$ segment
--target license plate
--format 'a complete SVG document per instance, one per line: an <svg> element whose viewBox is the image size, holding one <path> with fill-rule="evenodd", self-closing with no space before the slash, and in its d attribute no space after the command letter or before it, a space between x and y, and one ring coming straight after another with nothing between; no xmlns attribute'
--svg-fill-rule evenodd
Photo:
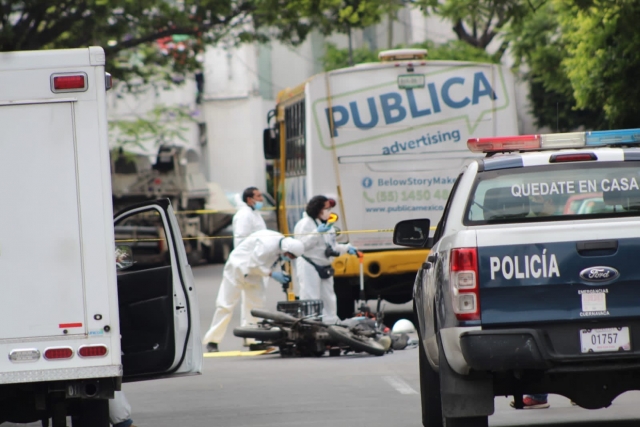
<svg viewBox="0 0 640 427"><path fill-rule="evenodd" d="M398 75L397 81L399 89L404 89L425 88L425 74L410 74L408 75Z"/></svg>
<svg viewBox="0 0 640 427"><path fill-rule="evenodd" d="M620 327L618 328L586 329L580 330L581 349L582 353L609 352L631 351L629 327Z"/></svg>

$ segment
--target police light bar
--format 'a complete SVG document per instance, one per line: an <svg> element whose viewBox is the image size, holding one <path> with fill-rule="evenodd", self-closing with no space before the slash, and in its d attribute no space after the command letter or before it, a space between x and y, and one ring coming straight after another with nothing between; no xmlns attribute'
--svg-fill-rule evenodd
<svg viewBox="0 0 640 427"><path fill-rule="evenodd" d="M640 129L628 129L624 130L598 131L545 134L523 135L504 137L472 138L467 141L467 145L470 151L477 153L490 153L516 151L536 151L553 149L591 147L598 146L640 144Z"/></svg>

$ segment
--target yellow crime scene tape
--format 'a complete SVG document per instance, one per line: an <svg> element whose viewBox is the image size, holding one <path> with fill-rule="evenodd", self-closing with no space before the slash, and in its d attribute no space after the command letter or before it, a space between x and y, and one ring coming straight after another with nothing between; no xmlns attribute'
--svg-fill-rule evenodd
<svg viewBox="0 0 640 427"><path fill-rule="evenodd" d="M341 230L335 234L339 235L344 234L346 235L353 234L380 233L391 233L395 230L393 228L389 229L376 229L354 230ZM194 214L198 215L216 213L235 213L235 210L214 210L203 209L199 210L191 210L175 211L176 215ZM208 240L233 239L233 235L227 235L223 236L207 236L183 237L182 241L199 240ZM148 239L116 239L115 242L118 243L153 242L167 240L163 238L150 238ZM308 235L321 234L316 232L311 233L299 234L299 236ZM294 234L290 233L288 234L282 234L286 237L294 237ZM275 208L262 208L261 211L268 210L275 210ZM429 228L435 230L435 225ZM293 208L296 206L286 206L289 208Z"/></svg>
<svg viewBox="0 0 640 427"><path fill-rule="evenodd" d="M373 229L371 230L363 230L341 231L336 234L353 234L376 233L391 233L395 230L391 229ZM183 237L183 241L196 240L204 240L227 239L233 239L233 235L229 235L225 236L205 236L187 237ZM162 238L151 238L149 239L116 239L115 242L120 243L144 242L163 241L167 239ZM323 234L321 233L316 232L312 233L298 234L298 236L308 235ZM294 234L290 233L286 234L283 234L283 236L288 237L294 237Z"/></svg>

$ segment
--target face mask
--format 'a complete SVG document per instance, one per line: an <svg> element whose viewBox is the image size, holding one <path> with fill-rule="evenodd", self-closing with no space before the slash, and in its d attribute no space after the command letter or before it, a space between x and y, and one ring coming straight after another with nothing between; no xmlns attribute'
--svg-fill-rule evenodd
<svg viewBox="0 0 640 427"><path fill-rule="evenodd" d="M280 257L283 262L287 262L292 260L287 256L283 254Z"/></svg>
<svg viewBox="0 0 640 427"><path fill-rule="evenodd" d="M254 205L254 209L258 210L262 209L262 208L264 205L262 201L256 201Z"/></svg>
<svg viewBox="0 0 640 427"><path fill-rule="evenodd" d="M328 220L330 216L330 211L327 209L325 209L320 212L319 219L323 221L327 221Z"/></svg>

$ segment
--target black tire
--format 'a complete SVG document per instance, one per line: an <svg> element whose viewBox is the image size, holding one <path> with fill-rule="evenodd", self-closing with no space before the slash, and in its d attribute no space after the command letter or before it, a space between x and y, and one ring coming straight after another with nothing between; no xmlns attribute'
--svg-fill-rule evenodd
<svg viewBox="0 0 640 427"><path fill-rule="evenodd" d="M281 329L276 327L269 329L257 326L249 326L241 327L243 326L234 328L233 332L234 336L242 338L252 338L259 341L276 341L286 336L286 332Z"/></svg>
<svg viewBox="0 0 640 427"><path fill-rule="evenodd" d="M440 382L439 374L432 368L426 356L425 349L423 345L422 338L419 338L419 373L421 397L422 417L422 425L425 427L442 427L443 423L441 403Z"/></svg>
<svg viewBox="0 0 640 427"><path fill-rule="evenodd" d="M337 303L337 314L339 318L343 320L352 317L355 311L355 302L358 295L358 289L352 285L348 279L334 278L334 291L336 295Z"/></svg>
<svg viewBox="0 0 640 427"><path fill-rule="evenodd" d="M449 418L442 416L442 427L488 427L488 416L465 417L459 418ZM439 332L437 336L438 341L439 357L439 362L440 376L448 371L449 375L454 374L452 369L448 364L443 348Z"/></svg>
<svg viewBox="0 0 640 427"><path fill-rule="evenodd" d="M488 427L488 417L484 416L485 417L477 417L455 418L448 418L443 420L443 427Z"/></svg>
<svg viewBox="0 0 640 427"><path fill-rule="evenodd" d="M79 402L76 410L76 414L72 417L72 427L110 427L109 414L109 401L106 399L84 399Z"/></svg>
<svg viewBox="0 0 640 427"><path fill-rule="evenodd" d="M347 345L356 351L363 351L373 355L380 356L385 355L385 350L383 346L371 338L361 337L353 333L347 328L334 325L328 326L328 332L331 337L340 343Z"/></svg>

